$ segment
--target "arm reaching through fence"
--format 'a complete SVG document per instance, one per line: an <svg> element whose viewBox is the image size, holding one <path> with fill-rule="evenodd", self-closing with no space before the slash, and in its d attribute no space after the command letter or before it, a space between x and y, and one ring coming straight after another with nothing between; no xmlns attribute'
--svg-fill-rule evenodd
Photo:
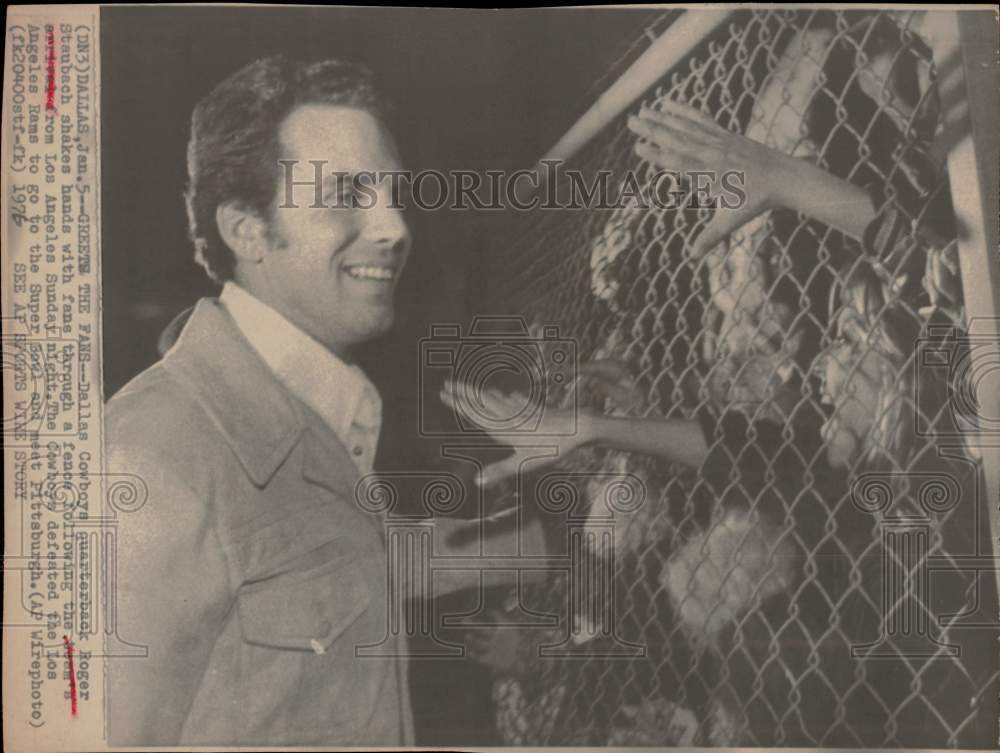
<svg viewBox="0 0 1000 753"><path fill-rule="evenodd" d="M761 213L776 208L792 209L859 239L876 215L868 191L827 172L805 160L788 155L742 135L729 131L695 108L669 100L662 100L662 112L643 107L638 116L629 117L629 128L642 139L634 149L640 157L661 168L679 171L695 170L713 172L718 176L727 171L741 171L746 175L747 200L742 207L731 210L718 210L694 244L694 252L700 256Z"/></svg>
<svg viewBox="0 0 1000 753"><path fill-rule="evenodd" d="M479 481L480 485L488 485L518 473L528 456L532 461L532 469L559 461L579 448L589 445L648 455L696 468L707 457L708 447L701 426L697 420L608 416L587 409L573 410L545 407L536 431L546 442L558 444L558 453L548 457L537 457L537 452L530 450L528 454L517 450L511 455L484 468ZM507 395L487 388L472 396L469 387L448 382L440 394L444 403L502 443L509 443L509 437L503 432L494 430L498 419L523 409L525 397L517 395ZM580 365L580 375L592 382L597 390L618 406L633 403L638 399L637 391L623 366L613 361L603 360Z"/></svg>

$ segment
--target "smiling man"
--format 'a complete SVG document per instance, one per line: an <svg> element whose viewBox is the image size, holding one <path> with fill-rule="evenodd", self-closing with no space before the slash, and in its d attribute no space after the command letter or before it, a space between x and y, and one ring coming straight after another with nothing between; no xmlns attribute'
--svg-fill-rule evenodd
<svg viewBox="0 0 1000 753"><path fill-rule="evenodd" d="M381 420L380 395L351 358L352 348L385 332L394 322L393 292L410 250L410 235L401 211L390 199L388 181L372 186L379 199L366 208L332 200L333 208L312 208L313 189L305 186L287 208L279 160L324 160L341 174L399 170L396 147L385 125L385 109L365 69L337 61L302 64L271 57L251 64L220 83L194 110L188 154L188 214L198 260L223 288L221 297L200 300L170 351L111 399L106 410L109 470L141 477L150 492L143 507L119 519L118 624L122 639L148 647L146 657L114 659L110 664L110 742L114 745L396 745L413 743L403 645L383 658L356 657L356 647L385 638L387 590L384 535L379 521L354 503L358 478L371 471Z"/></svg>

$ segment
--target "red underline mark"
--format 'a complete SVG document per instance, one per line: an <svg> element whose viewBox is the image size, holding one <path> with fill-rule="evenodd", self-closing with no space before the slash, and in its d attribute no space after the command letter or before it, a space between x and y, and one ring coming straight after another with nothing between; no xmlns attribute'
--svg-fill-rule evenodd
<svg viewBox="0 0 1000 753"><path fill-rule="evenodd" d="M55 92L56 86L55 82L56 62L55 38L53 29L49 28L46 33L47 58L46 69L46 107L47 111L55 111Z"/></svg>
<svg viewBox="0 0 1000 753"><path fill-rule="evenodd" d="M73 651L73 644L65 634L63 638L66 648L66 652L69 665L69 683L71 699L71 716L77 717L77 692L75 678Z"/></svg>

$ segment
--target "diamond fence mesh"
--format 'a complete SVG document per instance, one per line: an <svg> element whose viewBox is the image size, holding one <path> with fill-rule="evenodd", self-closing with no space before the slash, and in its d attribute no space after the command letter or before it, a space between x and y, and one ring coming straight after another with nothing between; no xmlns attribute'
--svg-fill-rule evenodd
<svg viewBox="0 0 1000 753"><path fill-rule="evenodd" d="M583 608L559 577L516 593L523 613L568 615L573 629L535 628L517 632L516 659L499 672L494 685L498 729L503 743L535 745L766 745L994 747L997 741L996 594L993 574L980 565L992 555L978 460L961 438L975 418L975 406L960 400L968 351L948 179L933 145L941 118L930 46L915 12L749 10L737 12L644 97L654 110L667 98L692 105L725 127L870 190L879 215L864 239L854 239L786 208L769 209L699 258L690 248L714 210L643 207L634 201L614 209L548 209L505 215L491 255L489 312L522 315L537 325L553 323L577 342L581 360L614 359L624 364L645 396L641 404L619 405L595 393L579 394L582 406L609 414L699 420L711 448L699 469L612 450L586 449L561 462L571 497L592 523L607 496L622 493L601 479L624 476L645 486L645 503L613 515L614 550L587 540L594 576L609 567L610 587ZM592 179L606 169L618 183L629 170L649 181L654 169L636 156L623 113L567 165ZM621 62L622 67L677 17L660 15ZM568 391L548 393L552 406L569 399ZM561 643L558 657L537 649Z"/></svg>

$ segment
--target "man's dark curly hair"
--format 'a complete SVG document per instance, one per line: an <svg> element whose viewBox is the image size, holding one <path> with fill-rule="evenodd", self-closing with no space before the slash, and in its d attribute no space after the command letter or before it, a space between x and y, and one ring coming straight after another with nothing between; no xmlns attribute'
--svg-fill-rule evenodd
<svg viewBox="0 0 1000 753"><path fill-rule="evenodd" d="M373 74L366 67L333 59L306 63L275 56L255 61L227 77L197 104L193 112L187 153L188 183L185 195L191 238L195 246L195 258L215 281L223 282L233 277L236 257L220 236L215 219L217 206L234 200L262 217L270 218L278 183L279 130L285 118L298 106L312 104L345 105L369 111L385 123L389 115L389 105L375 87Z"/></svg>

